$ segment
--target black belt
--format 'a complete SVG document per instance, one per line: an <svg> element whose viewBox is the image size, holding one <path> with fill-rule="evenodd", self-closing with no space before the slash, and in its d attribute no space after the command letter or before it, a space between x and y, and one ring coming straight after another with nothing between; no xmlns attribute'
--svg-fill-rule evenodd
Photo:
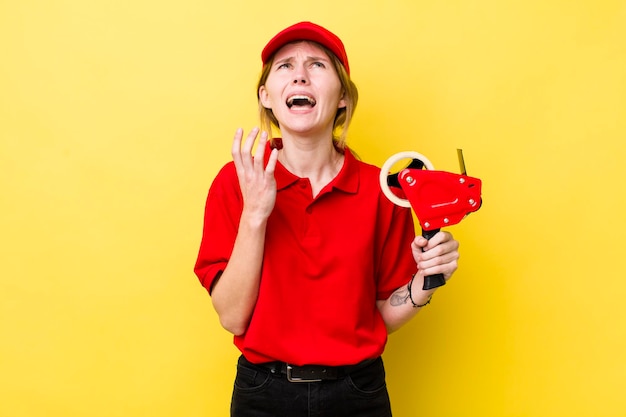
<svg viewBox="0 0 626 417"><path fill-rule="evenodd" d="M242 360L252 365L264 368L275 374L280 374L285 375L290 382L318 382L326 380L336 380L344 377L360 369L362 369L378 361L380 358L369 359L354 365L340 366L307 365L299 366L292 365L282 362L272 362L253 364L248 361L242 356Z"/></svg>

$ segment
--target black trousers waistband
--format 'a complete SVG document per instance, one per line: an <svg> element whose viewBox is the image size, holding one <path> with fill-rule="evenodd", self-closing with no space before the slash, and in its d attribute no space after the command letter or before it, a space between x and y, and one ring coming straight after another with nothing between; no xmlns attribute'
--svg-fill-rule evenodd
<svg viewBox="0 0 626 417"><path fill-rule="evenodd" d="M290 382L314 382L328 380L336 380L344 377L360 369L363 369L382 359L380 357L366 360L354 365L338 366L311 365L297 366L288 364L284 362L271 362L256 364L251 363L242 355L239 361L248 365L248 366L264 368L274 374L279 375L285 375Z"/></svg>

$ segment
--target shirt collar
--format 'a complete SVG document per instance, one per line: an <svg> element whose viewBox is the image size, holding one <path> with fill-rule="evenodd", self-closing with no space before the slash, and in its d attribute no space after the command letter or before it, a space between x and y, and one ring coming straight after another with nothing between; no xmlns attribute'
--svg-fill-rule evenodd
<svg viewBox="0 0 626 417"><path fill-rule="evenodd" d="M334 188L338 189L347 193L357 193L359 185L359 166L358 162L348 147L344 147L344 163L338 175L331 181L330 185ZM285 188L298 181L301 178L288 171L280 162L276 162L275 177L277 184L277 189L280 190ZM268 142L265 154L265 163L268 162L271 150Z"/></svg>

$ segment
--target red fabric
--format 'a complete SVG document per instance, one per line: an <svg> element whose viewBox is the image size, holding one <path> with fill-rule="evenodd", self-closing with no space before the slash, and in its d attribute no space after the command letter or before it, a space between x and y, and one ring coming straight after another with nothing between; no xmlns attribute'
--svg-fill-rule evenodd
<svg viewBox="0 0 626 417"><path fill-rule="evenodd" d="M278 360L294 364L348 365L379 356L383 351L387 338L386 328L375 302L387 298L398 288L406 284L416 269L410 248L415 233L411 211L390 203L380 190L378 167L358 162L347 148L344 166L336 178L313 200L309 179L296 177L278 163L275 174L278 188L276 205L268 220L264 258L259 295L247 333L233 340L249 361L256 363ZM242 206L242 200L234 165L231 161L224 166L213 182L207 199L203 236L195 270L203 286L209 290L215 277L226 267L235 239Z"/></svg>
<svg viewBox="0 0 626 417"><path fill-rule="evenodd" d="M350 70L346 51L341 39L334 34L323 27L310 22L300 22L281 31L270 40L264 48L261 55L263 64L266 64L278 49L291 42L306 40L316 42L326 47L336 55L342 63L345 68L347 73L350 74Z"/></svg>

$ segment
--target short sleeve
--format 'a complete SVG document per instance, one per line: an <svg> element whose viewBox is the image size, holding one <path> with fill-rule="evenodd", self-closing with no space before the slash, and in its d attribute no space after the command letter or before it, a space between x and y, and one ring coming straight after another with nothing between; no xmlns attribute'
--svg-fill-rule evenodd
<svg viewBox="0 0 626 417"><path fill-rule="evenodd" d="M202 237L198 255L195 265L194 271L201 283L210 293L215 281L224 270L230 258L236 237L242 209L242 198L234 165L231 161L222 168L212 183L207 196L204 215Z"/></svg>
<svg viewBox="0 0 626 417"><path fill-rule="evenodd" d="M411 244L415 237L415 230L411 209L397 206L386 200L380 203L388 206L381 209L383 217L379 226L380 246L377 262L377 300L383 300L389 298L393 292L402 286L407 284L411 277L416 272L417 267L411 251Z"/></svg>

